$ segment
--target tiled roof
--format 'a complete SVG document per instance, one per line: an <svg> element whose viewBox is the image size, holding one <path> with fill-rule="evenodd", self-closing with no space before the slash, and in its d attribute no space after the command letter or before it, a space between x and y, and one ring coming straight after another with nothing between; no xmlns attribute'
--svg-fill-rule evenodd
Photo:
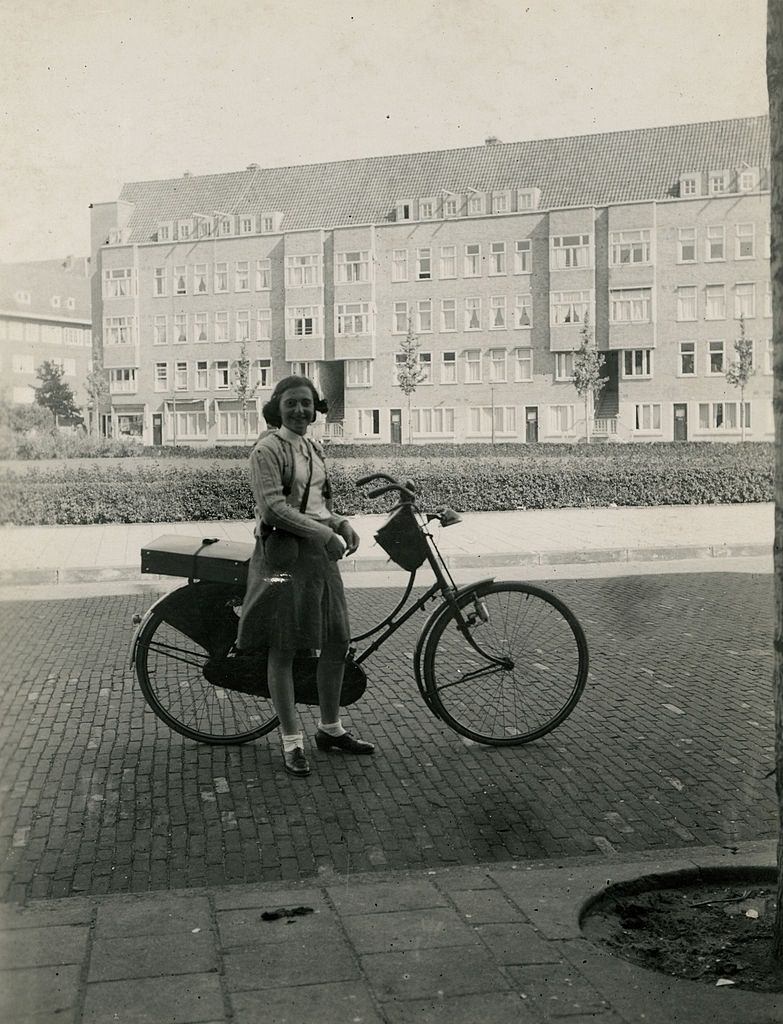
<svg viewBox="0 0 783 1024"><path fill-rule="evenodd" d="M458 192L535 186L541 189L541 208L593 205L666 198L676 194L679 178L684 172L769 166L769 124L766 115L746 118L560 138L273 168L251 167L243 171L125 184L119 198L136 206L129 225L131 242L151 241L159 222L189 217L194 213L259 213L283 211L283 230L291 230L385 222L396 201L436 195L443 189Z"/></svg>
<svg viewBox="0 0 783 1024"><path fill-rule="evenodd" d="M0 264L0 310L26 316L44 317L59 321L76 320L89 323L91 304L89 269L89 260L85 257L69 257L64 259L20 263ZM57 295L60 299L60 307L53 307L52 300ZM69 298L74 299L74 309L69 309L67 303ZM20 300L20 294L28 294L30 302Z"/></svg>

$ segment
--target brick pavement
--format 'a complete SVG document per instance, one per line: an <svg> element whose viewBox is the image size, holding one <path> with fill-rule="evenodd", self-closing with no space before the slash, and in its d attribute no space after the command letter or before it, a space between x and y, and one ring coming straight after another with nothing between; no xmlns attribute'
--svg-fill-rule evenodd
<svg viewBox="0 0 783 1024"><path fill-rule="evenodd" d="M369 662L371 687L349 716L351 725L379 743L376 758L355 760L313 753L315 773L305 782L285 776L272 740L227 749L197 745L175 735L147 711L126 663L131 613L142 608L136 597L6 603L1 624L6 670L0 699L2 790L0 891L7 900L314 878L322 881L363 872L499 863L516 858L548 858L597 852L608 857L662 847L727 846L776 834L774 786L765 776L772 766L771 647L771 578L730 573L555 582L551 588L571 605L586 628L592 657L589 687L574 715L547 738L526 747L500 750L466 743L429 714L418 697L409 666L417 629L410 624ZM391 591L351 591L355 625L389 607Z"/></svg>

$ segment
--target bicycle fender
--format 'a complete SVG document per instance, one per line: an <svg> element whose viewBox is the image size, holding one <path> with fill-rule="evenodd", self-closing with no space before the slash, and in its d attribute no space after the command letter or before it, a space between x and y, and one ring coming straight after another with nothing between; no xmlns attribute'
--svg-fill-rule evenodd
<svg viewBox="0 0 783 1024"><path fill-rule="evenodd" d="M171 597L172 593L187 589L188 584L160 596L146 611L141 618L137 625L132 638L130 646L130 654L129 665L132 669L135 664L135 660L140 634L160 605Z"/></svg>
<svg viewBox="0 0 783 1024"><path fill-rule="evenodd" d="M432 628L439 617L451 609L445 601L441 601L431 612L420 633L414 653L414 672L417 685L422 696L428 704L422 677L421 665L424 647ZM463 585L457 588L455 594L457 598L466 592L484 584L495 582L495 577L487 577L468 584Z"/></svg>

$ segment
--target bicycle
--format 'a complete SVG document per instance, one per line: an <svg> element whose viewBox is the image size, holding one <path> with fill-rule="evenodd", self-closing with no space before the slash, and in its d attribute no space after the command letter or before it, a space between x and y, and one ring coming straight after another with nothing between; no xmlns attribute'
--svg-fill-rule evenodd
<svg viewBox="0 0 783 1024"><path fill-rule="evenodd" d="M387 483L367 493L373 499L395 491L400 498L375 538L392 559L410 573L402 598L379 623L350 640L341 704L346 705L361 698L368 680L361 665L413 616L439 597L419 635L413 658L415 680L427 708L467 740L497 746L521 745L540 738L560 725L576 706L586 685L589 658L586 637L574 613L559 599L543 589L520 581L497 581L492 577L458 587L429 529L435 520L444 528L462 521L449 507L426 513L415 505L415 487L379 472L356 480L359 487L380 479ZM234 648L251 545L207 540L183 543L183 538L163 538L142 553L142 571L188 576L188 583L156 601L138 623L130 655L142 693L153 712L175 731L194 740L216 744L239 744L262 737L278 725L265 683L265 656L243 656ZM314 653L305 651L294 661L297 703L317 704ZM407 608L418 569L427 561L436 581Z"/></svg>

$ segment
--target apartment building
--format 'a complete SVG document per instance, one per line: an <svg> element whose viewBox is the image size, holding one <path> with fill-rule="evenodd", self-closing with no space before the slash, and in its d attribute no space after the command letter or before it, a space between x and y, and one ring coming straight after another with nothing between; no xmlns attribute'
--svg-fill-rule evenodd
<svg viewBox="0 0 783 1024"><path fill-rule="evenodd" d="M506 144L493 140L480 147L272 169L252 165L240 172L125 185L118 200L92 206L94 338L110 377L112 410L104 429L131 431L149 443L231 443L259 430L261 406L276 381L289 372L305 372L317 382L331 404L323 435L364 442L573 441L585 436L585 408L573 385L573 364L587 323L605 362L607 382L594 412L593 435L623 441L767 439L773 434L771 406L771 297L769 279L769 149L767 117ZM754 344L754 374L743 396L724 376L742 327ZM417 334L422 379L408 403L396 377L409 327ZM235 388L235 366L245 351L257 386L246 418Z"/></svg>
<svg viewBox="0 0 783 1024"><path fill-rule="evenodd" d="M68 257L63 260L52 260L0 265L0 369L3 399L13 404L31 404L35 397L33 387L39 383L35 370L45 361L57 362L64 371L64 380L72 389L78 407L86 404L85 380L92 367L89 259Z"/></svg>

